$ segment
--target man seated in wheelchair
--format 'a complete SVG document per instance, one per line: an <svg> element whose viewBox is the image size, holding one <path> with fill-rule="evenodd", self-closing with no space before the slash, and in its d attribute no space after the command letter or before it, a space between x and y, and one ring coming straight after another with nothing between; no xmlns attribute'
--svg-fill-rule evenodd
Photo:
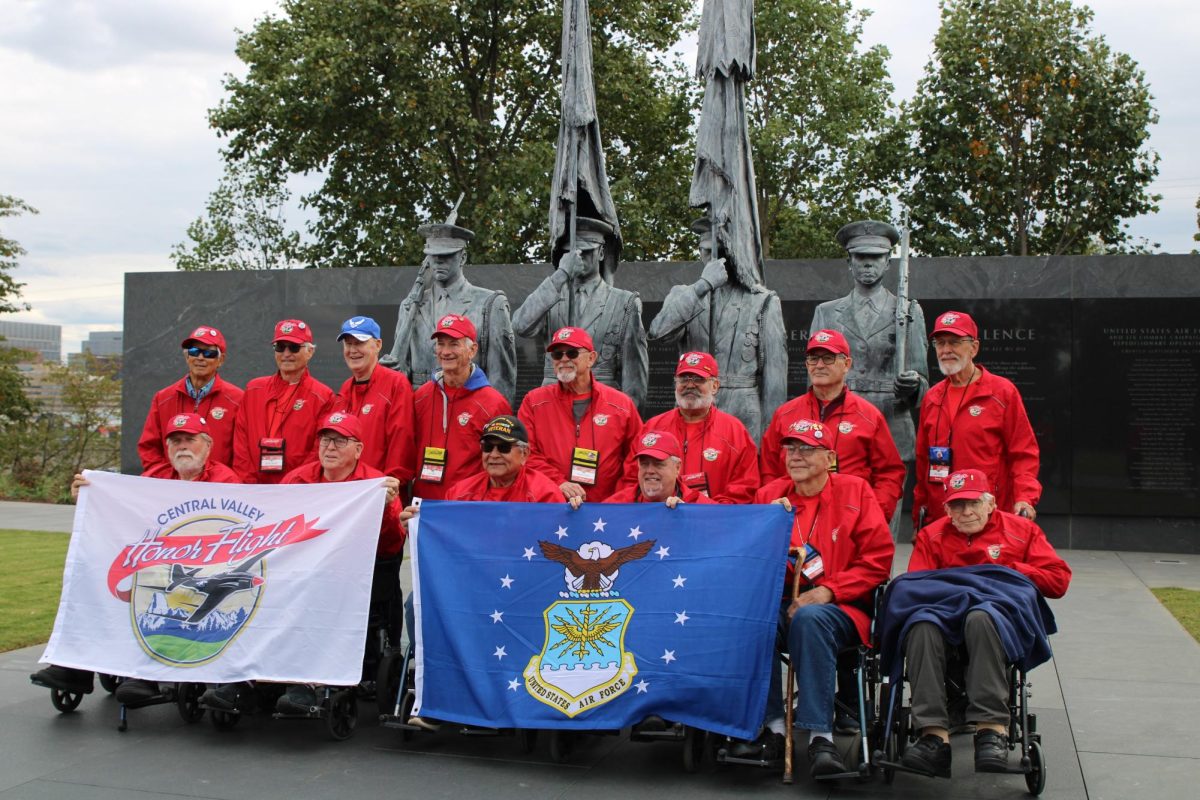
<svg viewBox="0 0 1200 800"><path fill-rule="evenodd" d="M900 764L914 771L949 778L951 759L945 673L948 645L965 647L966 722L975 724L975 771L980 772L1008 772L1008 732L1010 721L1008 664L1029 669L1051 657L1046 634L1055 632L1053 617L1043 598L1062 598L1068 587L1072 572L1033 521L998 509L983 471L970 469L953 472L946 480L945 517L923 528L915 536L908 574L893 582L881 623L885 670L892 644L903 647L910 685L913 728L919 733L918 741L904 752Z"/></svg>
<svg viewBox="0 0 1200 800"><path fill-rule="evenodd" d="M371 594L371 616L382 620L389 628L393 641L398 641L401 616L397 611L388 618L385 608L399 598L399 573L406 532L400 520L399 484L397 479L384 474L360 461L363 448L361 423L357 417L346 412L334 412L323 419L316 435L317 459L294 469L284 477L282 484L311 484L383 478L387 497L376 546L376 557ZM207 690L200 700L206 705L223 710L235 710L245 706L252 689L250 682L217 685ZM308 714L320 704L315 687L306 685L290 685L277 702L276 711L287 714ZM368 631L366 646L368 662L378 658L376 638ZM365 674L375 675L372 667Z"/></svg>
<svg viewBox="0 0 1200 800"><path fill-rule="evenodd" d="M869 484L862 479L832 471L832 429L812 420L800 420L781 426L782 453L788 475L765 485L756 495L755 503L778 503L794 515L791 545L799 554L795 569L789 560L780 617L780 633L798 684L794 727L809 731L808 759L813 777L847 772L833 738L837 654L841 649L869 641L871 593L889 577L894 550L889 526ZM753 742L738 743L729 753L736 758L776 759L784 748L785 718L778 665L773 665L763 733Z"/></svg>

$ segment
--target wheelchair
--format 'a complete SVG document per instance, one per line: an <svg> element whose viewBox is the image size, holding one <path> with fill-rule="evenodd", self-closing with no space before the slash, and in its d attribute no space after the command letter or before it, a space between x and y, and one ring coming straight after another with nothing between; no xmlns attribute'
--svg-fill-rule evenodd
<svg viewBox="0 0 1200 800"><path fill-rule="evenodd" d="M1007 773L1024 775L1027 790L1033 796L1041 795L1046 783L1046 761L1035 714L1030 712L1029 703L1031 684L1025 671L1011 664L1007 667L1009 720L1007 735L1009 751L1020 750L1020 757L1014 761L1010 758ZM882 746L874 753L876 763L882 767L885 781L890 784L896 772L905 772L935 778L932 774L908 768L899 762L905 749L920 736L911 721L911 706L904 703L905 683L894 686L885 677L880 692L881 700L880 715L883 720L879 738ZM966 650L962 646L948 650L946 670L947 702L953 723L955 707L966 708L965 678Z"/></svg>
<svg viewBox="0 0 1200 800"><path fill-rule="evenodd" d="M629 738L631 742L676 742L681 744L682 762L685 772L692 774L704 769L714 761L716 752L716 738L712 733L681 723L668 721L653 715L632 728Z"/></svg>
<svg viewBox="0 0 1200 800"><path fill-rule="evenodd" d="M31 684L49 689L51 693L51 702L55 709L61 713L70 713L77 709L81 703L84 695L89 693L93 690L81 691L64 690L43 682L32 675ZM96 673L96 678L106 693L112 695L122 679L116 676L103 673Z"/></svg>
<svg viewBox="0 0 1200 800"><path fill-rule="evenodd" d="M129 722L128 711L166 704L174 704L181 718L188 723L195 723L202 719L206 710L199 705L199 698L205 688L205 684L190 682L157 682L157 694L134 703L119 702L117 731L124 732L128 731ZM119 684L124 681L118 681L118 685L113 689L119 701Z"/></svg>

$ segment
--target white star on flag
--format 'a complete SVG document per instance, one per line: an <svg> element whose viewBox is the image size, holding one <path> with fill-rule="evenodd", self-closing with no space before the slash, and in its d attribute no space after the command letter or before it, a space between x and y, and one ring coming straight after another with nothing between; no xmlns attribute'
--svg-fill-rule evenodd
<svg viewBox="0 0 1200 800"><path fill-rule="evenodd" d="M638 693L646 693L648 689L648 683L644 679L635 684Z"/></svg>
<svg viewBox="0 0 1200 800"><path fill-rule="evenodd" d="M514 580L507 573L504 578L500 579L502 584L502 588L510 589Z"/></svg>
<svg viewBox="0 0 1200 800"><path fill-rule="evenodd" d="M628 537L638 541L638 537L644 534L640 529L640 525L635 527L630 529L630 534L629 532Z"/></svg>
<svg viewBox="0 0 1200 800"><path fill-rule="evenodd" d="M595 522L593 524L594 528L594 532L604 532L605 528L607 524L601 517Z"/></svg>
<svg viewBox="0 0 1200 800"><path fill-rule="evenodd" d="M661 561L664 558L669 556L669 547L661 546L656 552L656 553Z"/></svg>
<svg viewBox="0 0 1200 800"><path fill-rule="evenodd" d="M560 526L555 532L555 534L558 538L560 540L568 535L567 528Z"/></svg>
<svg viewBox="0 0 1200 800"><path fill-rule="evenodd" d="M664 650L664 654L660 658L667 664L671 663L672 661L676 660L673 650Z"/></svg>
<svg viewBox="0 0 1200 800"><path fill-rule="evenodd" d="M507 655L506 651L504 646L497 646L493 655L500 660Z"/></svg>
<svg viewBox="0 0 1200 800"><path fill-rule="evenodd" d="M534 557L535 553L533 548L524 548L523 558L530 561Z"/></svg>
<svg viewBox="0 0 1200 800"><path fill-rule="evenodd" d="M686 610L680 612L676 612L676 616L675 623L680 624L681 626L685 625L686 621L690 619L686 613Z"/></svg>
<svg viewBox="0 0 1200 800"><path fill-rule="evenodd" d="M683 588L684 584L687 579L680 575L673 579L672 580L673 584L673 588Z"/></svg>
<svg viewBox="0 0 1200 800"><path fill-rule="evenodd" d="M495 624L502 622L503 616L503 612L497 611L499 610L494 610L490 616Z"/></svg>
<svg viewBox="0 0 1200 800"><path fill-rule="evenodd" d="M519 679L513 679L508 682L508 689L511 691L517 691L521 683Z"/></svg>

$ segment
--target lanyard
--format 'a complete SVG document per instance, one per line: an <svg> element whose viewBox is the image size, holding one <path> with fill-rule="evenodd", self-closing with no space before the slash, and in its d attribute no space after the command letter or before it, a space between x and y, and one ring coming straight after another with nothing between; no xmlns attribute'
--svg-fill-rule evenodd
<svg viewBox="0 0 1200 800"><path fill-rule="evenodd" d="M269 438L278 438L289 414L294 410L295 398L301 386L306 382L307 375L295 384L291 385L289 390L280 393L271 407L271 412L268 430Z"/></svg>
<svg viewBox="0 0 1200 800"><path fill-rule="evenodd" d="M696 470L689 470L688 463L689 443L693 437L684 435L682 443L682 447L684 459L684 471L689 473L694 472L706 472L704 464L703 454L705 447L707 435L711 428L713 423L714 409L710 408L709 414L705 419L702 424L699 437L700 441L700 459ZM692 426L685 421L683 430L686 432L688 428Z"/></svg>

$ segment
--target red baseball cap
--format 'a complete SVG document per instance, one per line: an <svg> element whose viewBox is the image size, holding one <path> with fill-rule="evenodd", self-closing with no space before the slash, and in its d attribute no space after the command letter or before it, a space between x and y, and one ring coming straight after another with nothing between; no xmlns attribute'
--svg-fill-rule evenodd
<svg viewBox="0 0 1200 800"><path fill-rule="evenodd" d="M430 338L435 338L440 335L445 335L457 339L468 338L474 341L478 340L477 331L474 325L466 316L455 314L447 314L439 319Z"/></svg>
<svg viewBox="0 0 1200 800"><path fill-rule="evenodd" d="M827 329L822 329L815 332L810 338L807 345L806 351L811 352L815 350L825 350L835 354L850 356L851 352L847 341L843 334L835 330Z"/></svg>
<svg viewBox="0 0 1200 800"><path fill-rule="evenodd" d="M303 321L294 319L286 319L278 322L275 326L273 342L290 342L298 344L312 343L313 339L311 329Z"/></svg>
<svg viewBox="0 0 1200 800"><path fill-rule="evenodd" d="M330 430L349 438L362 441L361 426L358 417L343 411L338 411L330 414L325 418L317 432L319 436L323 431Z"/></svg>
<svg viewBox="0 0 1200 800"><path fill-rule="evenodd" d="M164 439L173 433L199 434L208 432L206 420L202 416L192 413L182 413L176 415L172 418L164 435Z"/></svg>
<svg viewBox="0 0 1200 800"><path fill-rule="evenodd" d="M590 351L595 351L593 340L585 329L570 326L561 328L554 333L546 349L547 353L556 346L575 347Z"/></svg>
<svg viewBox="0 0 1200 800"><path fill-rule="evenodd" d="M970 316L965 313L957 311L948 311L939 316L935 323L935 327L930 335L931 339L939 333L949 333L973 339L978 339L978 329L976 324Z"/></svg>
<svg viewBox="0 0 1200 800"><path fill-rule="evenodd" d="M189 342L197 342L201 344L210 345L219 348L222 352L226 352L226 342L224 337L219 330L213 327L201 325L194 330L182 341L181 346L186 347Z"/></svg>
<svg viewBox="0 0 1200 800"><path fill-rule="evenodd" d="M692 374L706 378L719 376L719 371L717 361L711 354L703 352L689 352L680 356L675 373L675 375Z"/></svg>
<svg viewBox="0 0 1200 800"><path fill-rule="evenodd" d="M661 431L647 431L640 438L637 444L637 448L634 453L635 457L645 455L658 460L663 460L671 456L682 459L682 449L676 437L672 433Z"/></svg>
<svg viewBox="0 0 1200 800"><path fill-rule="evenodd" d="M800 419L790 423L780 420L781 436L781 441L796 440L811 446L824 449L832 449L827 432L826 427L823 423L806 419Z"/></svg>
<svg viewBox="0 0 1200 800"><path fill-rule="evenodd" d="M947 503L957 499L977 500L981 495L990 491L987 478L983 471L972 469L953 472L944 482L946 493L943 500Z"/></svg>

